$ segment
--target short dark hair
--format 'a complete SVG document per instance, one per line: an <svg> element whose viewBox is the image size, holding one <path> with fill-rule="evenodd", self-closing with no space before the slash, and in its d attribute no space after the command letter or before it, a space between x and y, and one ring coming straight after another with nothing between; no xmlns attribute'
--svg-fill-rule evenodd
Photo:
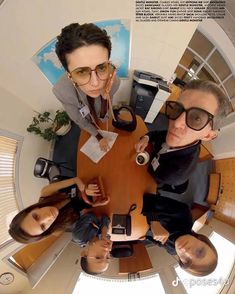
<svg viewBox="0 0 235 294"><path fill-rule="evenodd" d="M55 51L61 63L67 72L68 70L68 66L67 62L66 55L72 52L76 49L84 46L93 45L100 45L108 50L108 56L110 59L111 50L112 46L111 43L110 38L107 34L106 30L100 28L92 23L87 23L80 25L77 23L73 23L61 29L61 34L57 38L57 42L55 46Z"/></svg>
<svg viewBox="0 0 235 294"><path fill-rule="evenodd" d="M218 108L217 107L217 112L213 120L213 127L214 129L218 129L221 125L223 121L226 117L229 112L229 110L231 107L229 100L221 88L215 83L211 81L203 80L192 80L184 87L182 92L186 91L187 90L197 90L209 93L214 95L217 100Z"/></svg>
<svg viewBox="0 0 235 294"><path fill-rule="evenodd" d="M20 243L28 244L31 243L36 242L43 239L47 237L54 232L59 230L64 229L72 224L78 217L78 216L74 211L72 207L71 203L69 203L59 210L59 214L56 219L53 223L46 231L39 235L34 236L30 235L23 230L20 226L23 220L29 212L36 208L40 208L48 206L52 206L68 198L67 196L60 194L55 194L55 195L48 197L43 198L41 201L26 208L19 212L13 219L9 227L8 232L13 239Z"/></svg>
<svg viewBox="0 0 235 294"><path fill-rule="evenodd" d="M80 265L82 270L86 273L90 275L97 275L102 273L97 273L90 271L89 271L88 267L87 258L86 256L82 256L80 260Z"/></svg>
<svg viewBox="0 0 235 294"><path fill-rule="evenodd" d="M214 260L209 264L206 265L206 267L197 266L197 267L193 265L193 264L189 266L185 266L181 261L180 259L179 264L181 268L182 268L189 273L196 276L203 276L208 275L214 271L217 265L218 261L218 256L216 248L214 246L207 236L193 232L193 236L205 243L211 248L215 255L215 260Z"/></svg>

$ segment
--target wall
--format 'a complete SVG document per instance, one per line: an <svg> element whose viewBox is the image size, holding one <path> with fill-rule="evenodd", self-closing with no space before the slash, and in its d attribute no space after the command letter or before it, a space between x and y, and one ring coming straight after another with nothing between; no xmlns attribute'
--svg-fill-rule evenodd
<svg viewBox="0 0 235 294"><path fill-rule="evenodd" d="M33 168L37 157L42 156L47 157L50 145L34 135L27 133L26 129L31 120L33 113L31 108L9 92L0 87L0 128L19 135L23 137L23 143L19 163L19 186L20 196L22 196L23 205L24 207L37 201L39 197L39 192L45 183L45 180L37 179L33 176ZM9 266L2 262L2 258L19 246L19 244L15 243L10 246L4 247L0 252L0 274L6 271L14 272L15 276L15 279L12 285L6 286L0 286L0 293L13 293L22 287L27 280L24 276L13 270Z"/></svg>
<svg viewBox="0 0 235 294"><path fill-rule="evenodd" d="M0 112L0 128L14 133L19 135L23 137L23 143L21 152L20 156L19 177L20 192L24 206L27 206L33 202L37 201L39 196L38 192L41 188L45 181L40 179L35 180L35 178L33 175L33 168L37 157L41 155L47 157L49 153L50 143L35 135L27 132L26 129L30 123L34 114L31 108L9 92L4 89L0 88L0 99L1 103Z"/></svg>
<svg viewBox="0 0 235 294"><path fill-rule="evenodd" d="M81 249L75 243L70 243L47 274L41 281L35 289L32 291L28 285L23 291L24 294L39 294L43 293L48 294L52 293L63 294L71 294L80 273L79 257ZM152 272L160 272L161 277L167 293L181 294L182 290L179 285L177 288L172 286L172 282L175 278L174 270L169 267L175 264L174 258L166 253L164 249L157 247L148 247L148 253L152 262L153 268ZM235 239L234 228L213 218L209 225L204 227L200 232L208 235L214 230L226 238L235 243ZM108 271L102 275L102 277L122 278L118 274L118 260L113 260L110 264ZM231 287L235 286L234 281L231 281ZM144 277L144 274L140 275Z"/></svg>
<svg viewBox="0 0 235 294"><path fill-rule="evenodd" d="M19 0L17 1L6 1L2 6L0 10L0 39L6 41L1 43L1 50L0 61L1 67L0 71L1 77L0 86L9 90L32 108L38 110L56 108L59 104L54 97L52 93L50 84L31 60L31 57L44 45L60 33L61 28L70 23L78 21L80 23L119 18L127 18L132 20L131 27L131 35L132 41L131 45L130 74L130 78L122 81L121 88L119 92L119 100L129 100L132 78L132 70L136 68L155 72L167 78L171 76L174 71L181 56L196 28L197 24L193 22L187 23L186 27L184 23L135 23L134 19L135 9L135 0L122 0L118 1L100 0L98 6L96 0L70 0L69 2L65 0L54 0L46 1L36 0L32 1L28 0Z"/></svg>
<svg viewBox="0 0 235 294"><path fill-rule="evenodd" d="M230 67L231 70L234 76L235 74L235 48L232 43L219 25L213 20L205 20L200 24L199 24L198 28L207 38L213 42L220 52ZM218 138L217 138L208 144L207 145L216 159L219 159L233 157L235 156L235 143L234 139L235 123L235 116L231 114L225 123L225 127L221 128Z"/></svg>
<svg viewBox="0 0 235 294"><path fill-rule="evenodd" d="M219 136L213 141L211 143L214 156L214 159L219 159L230 158L235 157L235 139L234 135L235 129L235 122L233 122L233 123L222 128L220 132L219 131Z"/></svg>
<svg viewBox="0 0 235 294"><path fill-rule="evenodd" d="M100 0L98 6L96 0L83 1L79 0L52 0L48 1L36 0L26 0L10 1L6 0L0 9L0 39L5 41L1 42L0 69L0 97L1 101L0 116L0 127L24 136L24 141L20 161L20 191L23 196L23 204L27 206L38 199L38 192L44 183L38 179L33 178L32 172L35 159L40 155L47 157L50 146L32 134L28 134L25 130L31 119L34 110L56 109L60 105L51 92L51 86L31 60L36 51L53 38L58 35L62 27L72 22L87 22L118 18L128 18L132 20L131 27L131 42L130 75L129 79L123 80L116 101L129 100L132 80L132 73L135 68L155 72L168 79L174 71L198 23L169 23L165 22L159 23L134 23L134 0L122 0L118 1ZM67 262L60 260L60 267L56 268L61 274L48 274L38 287L49 287L52 278L60 290L62 286L66 274L69 283L71 273L69 267L66 271L62 269ZM24 285L26 278L17 276L14 284L4 289L4 293L13 293L19 290L19 285ZM1 252L1 258L10 251L12 247ZM0 262L1 272L8 269ZM74 257L70 257L72 263Z"/></svg>

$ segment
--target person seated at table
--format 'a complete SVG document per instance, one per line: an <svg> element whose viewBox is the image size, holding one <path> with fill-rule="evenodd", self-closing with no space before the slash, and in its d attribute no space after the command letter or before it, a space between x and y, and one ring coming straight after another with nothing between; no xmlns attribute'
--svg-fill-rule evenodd
<svg viewBox="0 0 235 294"><path fill-rule="evenodd" d="M88 274L92 275L96 275L102 273L108 269L110 257L110 252L112 248L112 242L109 238L109 235L107 234L110 221L109 217L104 215L100 218L96 217L94 213L84 214L75 224L72 233L73 237L73 241L77 243L82 247L87 246L81 253L81 258L80 263L82 270Z"/></svg>
<svg viewBox="0 0 235 294"><path fill-rule="evenodd" d="M143 205L142 214L146 216L147 220L150 225L150 230L146 233L146 238L151 240L158 245L164 247L169 254L178 256L179 265L186 271L193 275L200 276L208 275L216 269L218 257L217 252L214 246L206 236L193 232L192 229L193 224L191 212L188 206L184 203L159 195L155 195L146 193L143 199Z"/></svg>
<svg viewBox="0 0 235 294"><path fill-rule="evenodd" d="M98 206L107 204L109 200L97 202L93 205L89 200L87 195L92 196L96 198L101 195L98 185L90 184L86 187L78 177L69 179L49 184L42 189L39 202L28 207L19 212L13 219L9 227L9 233L13 239L21 243L32 243L43 239L54 233L56 233L71 227L72 224L79 218L81 210L94 206Z"/></svg>
<svg viewBox="0 0 235 294"><path fill-rule="evenodd" d="M163 184L177 186L184 184L188 180L198 161L201 141L209 141L216 138L218 129L226 115L228 111L229 105L228 99L220 88L214 83L210 81L194 80L187 84L177 101L167 101L165 113L169 120L168 131L152 131L143 136L135 146L136 152L143 152L150 142L155 146L151 157L151 162L149 166L149 171L157 183L159 189Z"/></svg>
<svg viewBox="0 0 235 294"><path fill-rule="evenodd" d="M77 23L73 23L63 28L60 35L58 36L55 51L60 61L66 72L55 85L53 88L53 92L59 101L60 101L70 117L80 128L86 131L91 135L95 136L99 143L101 150L107 151L109 147L107 139L103 137L97 124L98 120L106 120L109 107L108 99L117 91L120 82L116 75L116 69L109 59L111 54L111 50L112 46L110 38L105 30L101 29L92 23L86 23L81 25Z"/></svg>

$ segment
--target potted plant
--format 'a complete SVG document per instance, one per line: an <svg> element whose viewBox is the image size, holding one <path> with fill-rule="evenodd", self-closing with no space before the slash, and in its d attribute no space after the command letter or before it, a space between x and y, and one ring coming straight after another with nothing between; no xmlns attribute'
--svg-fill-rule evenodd
<svg viewBox="0 0 235 294"><path fill-rule="evenodd" d="M36 112L37 114L38 115L34 116L32 122L27 129L28 132L33 133L40 136L44 139L48 141L50 141L54 139L57 139L57 136L61 136L66 134L70 129L71 127L71 123L70 119L68 115L65 111L61 110L57 110L54 119L51 117L51 113L47 111L40 113Z"/></svg>

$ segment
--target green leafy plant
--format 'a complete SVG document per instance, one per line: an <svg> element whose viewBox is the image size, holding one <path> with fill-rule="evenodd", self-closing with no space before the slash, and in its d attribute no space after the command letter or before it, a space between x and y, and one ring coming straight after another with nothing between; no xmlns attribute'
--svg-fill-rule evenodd
<svg viewBox="0 0 235 294"><path fill-rule="evenodd" d="M59 110L57 110L54 119L51 118L51 113L47 111L40 113L36 112L37 114L38 115L34 116L32 122L27 129L28 132L33 133L40 136L44 139L48 141L50 141L54 139L57 139L58 135L57 136L56 132L60 127L64 125L68 125L70 121L70 119L68 115L65 111Z"/></svg>

